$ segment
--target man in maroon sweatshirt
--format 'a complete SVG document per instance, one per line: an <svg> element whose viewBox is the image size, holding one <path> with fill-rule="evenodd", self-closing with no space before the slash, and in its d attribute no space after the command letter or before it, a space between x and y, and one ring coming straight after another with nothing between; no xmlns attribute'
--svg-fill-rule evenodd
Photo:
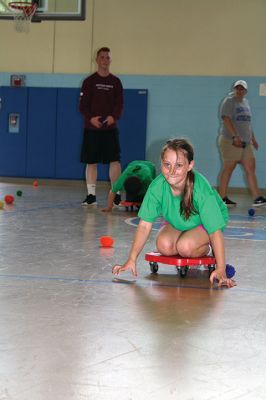
<svg viewBox="0 0 266 400"><path fill-rule="evenodd" d="M96 62L98 67L96 72L91 75L84 80L82 86L80 96L79 110L84 117L85 123L83 142L81 152L81 162L87 164L86 169L86 180L88 193L82 204L86 206L89 205L97 204L96 197L97 163L109 164L109 176L112 185L117 180L121 173L119 133L117 126L117 121L121 116L123 108L123 89L122 84L119 78L110 73L111 56L109 47L102 47L97 51ZM118 205L121 199L120 194L117 194L114 203Z"/></svg>

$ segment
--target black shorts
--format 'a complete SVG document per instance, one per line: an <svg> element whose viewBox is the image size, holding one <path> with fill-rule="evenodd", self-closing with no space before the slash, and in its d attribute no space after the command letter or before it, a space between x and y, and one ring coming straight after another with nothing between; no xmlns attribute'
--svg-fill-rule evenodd
<svg viewBox="0 0 266 400"><path fill-rule="evenodd" d="M120 153L119 132L117 128L109 130L103 131L95 130L91 130L85 129L84 133L80 159L82 163L91 164L99 163L106 164L116 161L120 161Z"/></svg>

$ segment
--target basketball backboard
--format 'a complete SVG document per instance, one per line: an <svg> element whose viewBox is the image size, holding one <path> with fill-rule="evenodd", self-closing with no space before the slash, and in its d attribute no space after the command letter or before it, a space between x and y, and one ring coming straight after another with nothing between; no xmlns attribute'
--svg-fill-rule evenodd
<svg viewBox="0 0 266 400"><path fill-rule="evenodd" d="M33 18L32 17L32 22L38 22L46 20L85 20L85 6L86 0L34 0L24 1L23 0L17 3L37 3L37 10ZM12 0L0 0L0 19L8 19L12 20L14 15L14 9L9 5Z"/></svg>

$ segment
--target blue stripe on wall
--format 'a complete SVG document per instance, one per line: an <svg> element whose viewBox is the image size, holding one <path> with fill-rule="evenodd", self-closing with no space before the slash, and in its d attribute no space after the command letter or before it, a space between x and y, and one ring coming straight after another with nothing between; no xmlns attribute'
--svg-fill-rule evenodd
<svg viewBox="0 0 266 400"><path fill-rule="evenodd" d="M154 161L159 168L159 155L162 144L170 137L179 136L185 136L191 140L195 149L196 168L204 174L213 185L217 185L217 179L221 165L217 145L219 126L218 110L221 100L230 90L232 83L238 79L246 79L249 85L248 99L253 113L253 127L260 147L256 155L257 159L257 175L260 187L266 188L266 161L265 157L266 151L265 128L266 106L266 97L259 96L259 83L266 83L266 77L254 77L230 76L224 77L180 76L165 76L121 75L121 79L125 88L130 89L143 88L148 90L147 152L147 159ZM75 74L26 74L26 86L49 87L80 87L85 75ZM246 187L241 169L237 168L229 184L233 187ZM9 86L11 73L0 73L0 86Z"/></svg>

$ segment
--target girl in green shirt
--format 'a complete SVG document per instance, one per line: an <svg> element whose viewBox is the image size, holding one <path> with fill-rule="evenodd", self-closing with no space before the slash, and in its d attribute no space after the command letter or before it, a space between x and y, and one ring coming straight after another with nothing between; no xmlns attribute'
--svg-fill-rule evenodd
<svg viewBox="0 0 266 400"><path fill-rule="evenodd" d="M114 275L129 269L135 277L137 274L136 261L146 242L152 229L152 224L161 215L168 223L163 226L159 232L156 240L157 250L165 256L178 255L185 257L200 257L208 254L211 246L215 256L217 265L210 277L211 284L217 278L219 286L225 285L230 288L235 285L234 280L227 278L225 271L225 256L224 241L222 232L228 221L228 211L219 195L199 172L193 170L194 164L194 151L190 143L184 139L170 139L164 146L161 152L161 174L153 181L149 187L139 212L140 219L131 248L128 259L124 265L114 265L113 270Z"/></svg>

